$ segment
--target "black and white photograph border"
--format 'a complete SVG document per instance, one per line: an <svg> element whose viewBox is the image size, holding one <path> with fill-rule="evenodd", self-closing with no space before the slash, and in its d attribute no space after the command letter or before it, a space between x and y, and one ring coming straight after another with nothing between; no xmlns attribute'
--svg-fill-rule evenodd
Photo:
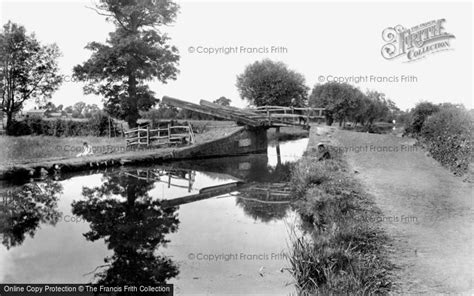
<svg viewBox="0 0 474 296"><path fill-rule="evenodd" d="M474 295L473 126L473 3L469 1L306 1L83 0L0 0L0 295Z"/></svg>

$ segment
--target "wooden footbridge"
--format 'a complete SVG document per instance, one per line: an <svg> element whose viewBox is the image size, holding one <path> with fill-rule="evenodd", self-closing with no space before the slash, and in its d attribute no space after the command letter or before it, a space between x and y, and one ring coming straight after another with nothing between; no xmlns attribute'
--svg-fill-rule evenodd
<svg viewBox="0 0 474 296"><path fill-rule="evenodd" d="M288 126L308 126L311 121L320 120L324 119L324 108L299 108L276 106L264 106L251 109L242 109L228 106L224 106L207 101L201 99L200 104L196 104L170 97L164 96L161 101L168 105L213 116L219 118L234 121L238 124L254 127L267 127L265 128Z"/></svg>

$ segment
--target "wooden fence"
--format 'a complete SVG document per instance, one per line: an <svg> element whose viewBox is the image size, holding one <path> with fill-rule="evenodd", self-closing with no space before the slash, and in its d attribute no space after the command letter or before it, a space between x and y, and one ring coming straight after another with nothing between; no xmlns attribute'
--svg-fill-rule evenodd
<svg viewBox="0 0 474 296"><path fill-rule="evenodd" d="M138 127L128 131L124 132L127 142L127 146L135 146L140 147L141 145L150 146L158 146L162 145L167 146L171 145L188 144L195 144L195 138L192 126L188 123L187 127L186 125L173 126L170 124L165 128L160 128L152 129L149 125L145 127Z"/></svg>

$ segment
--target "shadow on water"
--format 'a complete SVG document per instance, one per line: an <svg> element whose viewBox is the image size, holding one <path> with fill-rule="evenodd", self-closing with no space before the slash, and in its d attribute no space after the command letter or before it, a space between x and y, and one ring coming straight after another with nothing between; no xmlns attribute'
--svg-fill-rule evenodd
<svg viewBox="0 0 474 296"><path fill-rule="evenodd" d="M177 162L165 166L129 167L100 172L101 179L97 185L84 185L80 195L75 194L68 207L58 208L58 196L63 192L63 184L73 184L69 180L59 181L43 180L7 190L10 194L4 195L0 209L0 233L3 245L9 250L13 247L20 247L28 235L32 238L40 231L42 225L54 225L64 223L62 211L68 212L87 223L88 231L78 227L73 230L90 242L104 242L108 252L103 264L96 263L94 268L88 274L93 276L93 283L112 285L136 284L151 285L164 283L178 276L180 266L174 258L158 251L168 248L171 233L174 239L180 236L178 215L182 206L164 206L165 202L173 199L203 194L209 187L225 185L234 182L250 185L227 193L208 194L205 198L220 197L212 203L226 199L225 211L234 212L238 208L249 218L259 223L268 223L285 218L290 210L291 198L288 194L287 187L294 161L285 160L264 154L235 157ZM195 207L195 203L185 205L193 215L205 215L206 219L212 219L212 209L202 213L202 205ZM21 275L11 273L10 278L18 277L17 281L22 281ZM62 236L63 232L59 230L53 235ZM228 205L230 200L234 200L234 207ZM81 178L97 177L91 176L82 176ZM275 160L269 162L269 157ZM185 218L190 219L188 213Z"/></svg>

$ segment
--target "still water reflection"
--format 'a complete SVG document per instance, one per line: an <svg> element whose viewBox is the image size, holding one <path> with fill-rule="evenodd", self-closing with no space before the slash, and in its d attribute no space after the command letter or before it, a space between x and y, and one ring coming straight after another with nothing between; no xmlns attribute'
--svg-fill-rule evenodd
<svg viewBox="0 0 474 296"><path fill-rule="evenodd" d="M287 227L294 222L295 216L290 207L291 198L285 190L292 164L306 150L307 138L280 144L281 156L276 156L276 146L269 146L268 154L175 163L171 165L116 169L79 176L56 182L40 181L19 187L3 187L0 209L0 237L4 247L0 248L0 282L9 283L78 283L91 282L112 285L131 283L150 284L173 283L178 294L198 293L202 294L251 293L285 294L293 290L290 275L285 270L288 264L282 253L287 249ZM242 184L243 180L251 186L209 196L213 191L209 187L226 184Z"/></svg>

